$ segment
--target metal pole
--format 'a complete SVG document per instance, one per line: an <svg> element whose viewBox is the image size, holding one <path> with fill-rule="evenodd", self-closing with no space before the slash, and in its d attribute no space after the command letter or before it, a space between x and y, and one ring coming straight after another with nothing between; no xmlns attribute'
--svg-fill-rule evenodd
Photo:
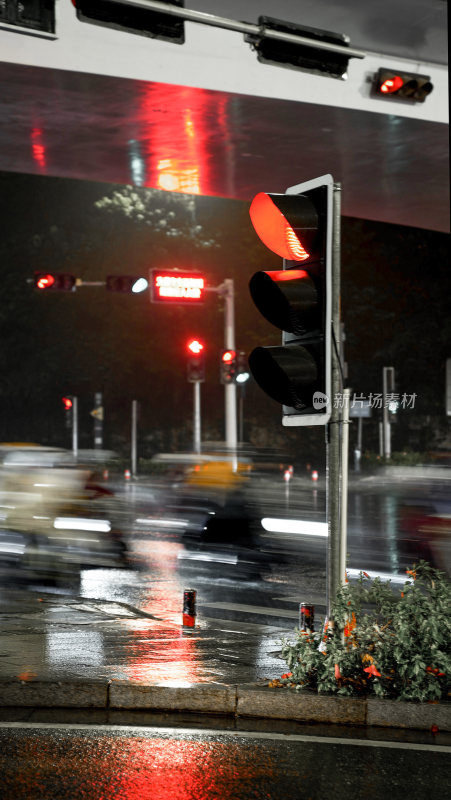
<svg viewBox="0 0 451 800"><path fill-rule="evenodd" d="M98 413L98 415L94 417L94 449L103 449L103 410L102 393L95 393L94 403L95 405L95 409Z"/></svg>
<svg viewBox="0 0 451 800"><path fill-rule="evenodd" d="M201 420L200 397L200 381L195 381L193 384L193 421L194 443L194 452L199 455L201 451Z"/></svg>
<svg viewBox="0 0 451 800"><path fill-rule="evenodd" d="M327 617L331 619L331 605L336 595L340 582L340 504L339 500L340 490L340 469L339 432L340 410L336 401L339 397L341 386L341 380L339 360L340 314L340 257L341 205L341 184L334 184L333 197L333 230L332 253L332 327L333 337L331 357L331 401L332 405L331 418L326 430L327 442L326 448L327 462L327 494L326 498L328 531L326 574L326 601Z"/></svg>
<svg viewBox="0 0 451 800"><path fill-rule="evenodd" d="M135 477L137 473L137 427L138 405L138 401L134 400L132 401L131 422L131 468L132 476Z"/></svg>
<svg viewBox="0 0 451 800"><path fill-rule="evenodd" d="M165 14L175 16L191 22L222 28L253 36L261 36L291 43L306 45L351 57L364 58L366 54L364 51L353 49L345 45L340 45L311 39L300 35L287 33L267 28L263 25L259 26L254 24L222 17L207 13L178 6L168 5L160 0L110 0L122 5L158 11Z"/></svg>
<svg viewBox="0 0 451 800"><path fill-rule="evenodd" d="M347 533L348 484L349 433L349 404L351 392L351 388L346 388L343 393L342 429L341 448L341 473L342 477L341 488L341 504L340 527L340 583L344 586L346 578Z"/></svg>
<svg viewBox="0 0 451 800"><path fill-rule="evenodd" d="M76 458L78 454L78 397L73 396L72 399L72 449L74 457Z"/></svg>
<svg viewBox="0 0 451 800"><path fill-rule="evenodd" d="M394 371L393 367L383 367L383 453L385 458L389 459L391 456L391 425L389 419L389 413L387 396L389 392L394 392Z"/></svg>
<svg viewBox="0 0 451 800"><path fill-rule="evenodd" d="M236 383L225 384L225 438L227 447L236 454L237 442L237 424L236 391ZM223 283L223 294L225 301L225 310L224 319L225 323L224 338L224 348L235 350L235 331L234 308L234 283L232 279L225 279Z"/></svg>

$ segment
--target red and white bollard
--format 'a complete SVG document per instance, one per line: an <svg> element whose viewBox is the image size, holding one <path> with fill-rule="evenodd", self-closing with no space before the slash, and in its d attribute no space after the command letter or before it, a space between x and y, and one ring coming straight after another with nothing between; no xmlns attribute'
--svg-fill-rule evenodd
<svg viewBox="0 0 451 800"><path fill-rule="evenodd" d="M108 469L104 469L103 472L103 480L106 481L109 479L109 471Z"/></svg>
<svg viewBox="0 0 451 800"><path fill-rule="evenodd" d="M299 608L299 627L301 631L314 631L314 605L310 604L300 603Z"/></svg>
<svg viewBox="0 0 451 800"><path fill-rule="evenodd" d="M124 478L127 482L128 481L131 479L131 473L129 469L125 469L124 474Z"/></svg>
<svg viewBox="0 0 451 800"><path fill-rule="evenodd" d="M317 482L318 480L318 473L316 470L312 470L311 477L313 482Z"/></svg>
<svg viewBox="0 0 451 800"><path fill-rule="evenodd" d="M195 626L196 610L196 590L190 589L184 590L183 603L183 612L182 621L183 627L189 627L191 628Z"/></svg>

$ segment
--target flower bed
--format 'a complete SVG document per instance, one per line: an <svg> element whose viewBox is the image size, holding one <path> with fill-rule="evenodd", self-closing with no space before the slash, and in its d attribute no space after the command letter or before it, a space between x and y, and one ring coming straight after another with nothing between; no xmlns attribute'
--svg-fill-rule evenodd
<svg viewBox="0 0 451 800"><path fill-rule="evenodd" d="M377 578L371 581L364 571L355 585L347 584L340 589L332 608L333 624L326 622L321 633L314 633L308 630L297 632L295 641L283 640L282 655L290 670L269 685L292 687L299 691L305 688L313 689L320 693L357 696L373 696L403 700L436 702L449 697L449 679L451 664L451 584L447 576L422 561L409 571L401 594L395 595L390 585Z"/></svg>

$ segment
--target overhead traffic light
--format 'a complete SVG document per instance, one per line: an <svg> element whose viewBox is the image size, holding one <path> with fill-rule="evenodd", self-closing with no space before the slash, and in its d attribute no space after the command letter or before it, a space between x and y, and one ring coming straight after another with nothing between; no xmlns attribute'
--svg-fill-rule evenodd
<svg viewBox="0 0 451 800"><path fill-rule="evenodd" d="M35 271L33 280L34 286L37 289L43 291L75 291L76 279L73 275L65 273L58 273L36 272Z"/></svg>
<svg viewBox="0 0 451 800"><path fill-rule="evenodd" d="M283 270L257 272L250 280L250 291L255 304L264 317L282 332L282 346L257 346L249 356L249 365L254 378L261 388L272 398L283 405L283 425L322 425L329 421L331 413L331 321L332 279L331 275L333 210L333 179L330 174L290 188L286 194L268 194L261 192L253 199L250 209L252 223L263 244L283 258Z"/></svg>
<svg viewBox="0 0 451 800"><path fill-rule="evenodd" d="M222 384L229 384L235 382L237 363L237 352L233 349L226 349L221 351L220 362L220 380Z"/></svg>
<svg viewBox="0 0 451 800"><path fill-rule="evenodd" d="M140 276L111 275L106 277L106 287L108 291L126 293L140 293L148 288L148 280Z"/></svg>
<svg viewBox="0 0 451 800"><path fill-rule="evenodd" d="M346 53L346 48L349 48L349 39L345 35L299 25L265 16L260 16L258 22L263 33L246 35L245 39L257 53L257 57L259 62L301 70L337 78L345 78L349 60L354 55L353 51ZM266 32L271 30L302 37L299 43L272 38ZM321 44L330 44L341 49L324 49Z"/></svg>
<svg viewBox="0 0 451 800"><path fill-rule="evenodd" d="M432 92L433 86L430 80L430 76L422 75L384 68L380 68L374 76L372 90L372 95L389 99L400 99L415 102L424 102L425 98Z"/></svg>
<svg viewBox="0 0 451 800"><path fill-rule="evenodd" d="M135 6L109 0L72 0L77 12L77 16L80 21L117 29L126 32L164 40L172 43L183 44L185 40L184 31L184 19L159 11L151 10L142 6ZM163 0L169 5L184 7L184 0Z"/></svg>
<svg viewBox="0 0 451 800"><path fill-rule="evenodd" d="M197 339L190 339L187 344L188 359L187 362L187 379L189 383L205 382L205 346Z"/></svg>

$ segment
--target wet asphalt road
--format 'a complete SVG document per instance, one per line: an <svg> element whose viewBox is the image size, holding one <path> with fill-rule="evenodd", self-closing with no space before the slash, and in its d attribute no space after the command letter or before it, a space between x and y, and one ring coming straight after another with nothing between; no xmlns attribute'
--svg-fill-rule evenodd
<svg viewBox="0 0 451 800"><path fill-rule="evenodd" d="M443 800L448 785L450 749L435 745L379 739L351 738L315 735L315 728L292 734L267 732L202 730L187 727L181 728L123 726L119 727L72 725L53 727L18 723L16 727L0 725L0 771L2 775L1 794L3 800L90 800L244 800L319 800L328 797L338 800L348 800L353 797L367 800L406 796L411 800Z"/></svg>

